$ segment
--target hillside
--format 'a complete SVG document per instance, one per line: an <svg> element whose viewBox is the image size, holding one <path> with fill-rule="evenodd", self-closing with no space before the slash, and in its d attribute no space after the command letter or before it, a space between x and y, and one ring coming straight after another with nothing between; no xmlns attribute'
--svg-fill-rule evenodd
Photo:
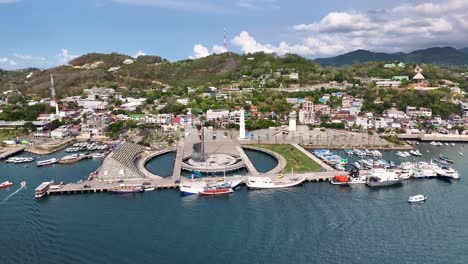
<svg viewBox="0 0 468 264"><path fill-rule="evenodd" d="M455 66L468 65L468 48L458 50L451 47L435 47L437 48L432 48L414 51L410 53L376 53L363 50L359 50L334 57L330 58L321 58L314 60L322 66L327 66L340 67L376 61L385 62L401 61L409 63L422 63L446 66Z"/></svg>
<svg viewBox="0 0 468 264"><path fill-rule="evenodd" d="M0 74L0 90L15 88L26 94L41 96L49 95L50 79L50 74L54 75L56 89L59 96L63 96L80 94L84 88L99 85L111 87L145 88L156 88L167 85L181 87L207 85L224 85L251 86L253 81L261 76L270 75L277 71L287 74L293 71L299 73L301 77L300 82L309 83L320 77L323 69L314 62L297 55L287 55L280 57L274 54L259 53L248 55L241 55L234 53L215 54L204 58L183 60L172 63L157 56L142 56L135 58L126 55L114 53L110 54L90 53L79 57L69 62L69 65L52 68L47 70L29 69L14 71L5 71Z"/></svg>

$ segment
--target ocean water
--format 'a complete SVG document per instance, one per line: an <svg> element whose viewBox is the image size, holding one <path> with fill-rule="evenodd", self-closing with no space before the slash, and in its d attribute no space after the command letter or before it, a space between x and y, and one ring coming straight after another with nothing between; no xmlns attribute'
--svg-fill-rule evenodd
<svg viewBox="0 0 468 264"><path fill-rule="evenodd" d="M334 186L328 183L308 183L298 187L276 191L249 191L244 188L227 197L182 197L176 189L129 195L97 194L84 194L53 196L37 201L33 197L33 190L40 182L53 179L68 182L83 179L100 165L99 160L87 160L75 164L38 168L32 164L28 167L0 162L0 181L11 180L18 184L0 191L0 263L185 263L424 263L468 263L468 163L466 158L457 154L463 147L435 147L425 145L420 147L426 161L443 153L455 160L454 167L462 173L462 179L453 181L436 179L409 180L399 187L372 189L362 185L348 187ZM408 204L407 197L419 193L426 194L429 199L423 204ZM5 200L17 190L21 180L28 181L28 186ZM403 161L390 152L385 154L385 158ZM63 152L52 156L64 156ZM168 163L161 162L160 167Z"/></svg>

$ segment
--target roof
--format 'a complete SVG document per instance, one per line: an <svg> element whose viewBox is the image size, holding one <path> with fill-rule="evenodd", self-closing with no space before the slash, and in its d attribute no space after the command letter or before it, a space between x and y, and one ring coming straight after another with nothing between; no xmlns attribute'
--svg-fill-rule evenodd
<svg viewBox="0 0 468 264"><path fill-rule="evenodd" d="M415 80L425 80L425 77L419 72L412 78Z"/></svg>

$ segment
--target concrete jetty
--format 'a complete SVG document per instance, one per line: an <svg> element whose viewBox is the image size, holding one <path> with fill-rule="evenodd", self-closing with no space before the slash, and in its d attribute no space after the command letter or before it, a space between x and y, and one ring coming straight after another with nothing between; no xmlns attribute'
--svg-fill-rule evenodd
<svg viewBox="0 0 468 264"><path fill-rule="evenodd" d="M181 175L182 165L184 154L184 143L185 143L184 139L181 139L178 143L176 157L173 172L173 177L176 178L180 178Z"/></svg>
<svg viewBox="0 0 468 264"><path fill-rule="evenodd" d="M255 176L259 175L259 173L251 161L246 154L241 146L237 146L235 147L245 164L248 170L251 175Z"/></svg>
<svg viewBox="0 0 468 264"><path fill-rule="evenodd" d="M25 147L23 146L17 146L19 147L15 147L7 148L4 152L0 153L0 159L4 159L16 154L25 150Z"/></svg>

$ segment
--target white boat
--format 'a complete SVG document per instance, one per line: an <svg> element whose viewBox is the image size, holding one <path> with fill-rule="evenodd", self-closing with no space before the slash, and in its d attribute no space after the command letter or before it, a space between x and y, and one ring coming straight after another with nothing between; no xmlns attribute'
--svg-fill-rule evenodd
<svg viewBox="0 0 468 264"><path fill-rule="evenodd" d="M445 146L449 146L449 144L448 143L444 143Z"/></svg>
<svg viewBox="0 0 468 264"><path fill-rule="evenodd" d="M144 188L145 193L146 192L149 191L153 191L156 189L154 187L150 187L148 188Z"/></svg>
<svg viewBox="0 0 468 264"><path fill-rule="evenodd" d="M245 180L241 179L240 180L224 181L225 180L215 183L217 184L210 184L205 181L201 180L191 180L183 181L179 184L179 188L182 193L182 194L187 195L198 194L204 191L206 187L207 187L224 184L229 184L233 190L237 189L243 182Z"/></svg>
<svg viewBox="0 0 468 264"><path fill-rule="evenodd" d="M456 143L454 143L449 144L453 147L457 146L454 144Z"/></svg>
<svg viewBox="0 0 468 264"><path fill-rule="evenodd" d="M436 170L438 167L438 166L432 163L422 162L420 162L416 164L413 169L413 177L416 178L436 177L437 175Z"/></svg>
<svg viewBox="0 0 468 264"><path fill-rule="evenodd" d="M399 151L395 153L397 154L396 155L400 156L398 157L406 158L407 157L405 153L400 151Z"/></svg>
<svg viewBox="0 0 468 264"><path fill-rule="evenodd" d="M253 189L274 189L291 187L299 185L305 181L305 178L301 177L296 177L292 178L284 177L279 179L277 178L271 179L273 178L267 177L248 177L246 184L248 188Z"/></svg>
<svg viewBox="0 0 468 264"><path fill-rule="evenodd" d="M408 202L412 203L416 203L425 201L428 198L425 196L420 194L418 195L410 196L408 200Z"/></svg>
<svg viewBox="0 0 468 264"><path fill-rule="evenodd" d="M50 187L54 182L55 181L51 181L49 182L44 182L39 185L35 190L35 198L37 199L41 198L46 194Z"/></svg>
<svg viewBox="0 0 468 264"><path fill-rule="evenodd" d="M438 143L433 141L432 142L431 140L430 145L434 146L438 146Z"/></svg>
<svg viewBox="0 0 468 264"><path fill-rule="evenodd" d="M414 156L419 156L417 157L422 156L422 153L418 150L411 150L409 153Z"/></svg>
<svg viewBox="0 0 468 264"><path fill-rule="evenodd" d="M103 152L101 153L92 154L92 158L94 159L107 157L105 156L108 154Z"/></svg>
<svg viewBox="0 0 468 264"><path fill-rule="evenodd" d="M436 171L437 176L442 177L450 178L455 179L459 179L460 177L459 173L455 169L448 167L442 166L444 167L437 168Z"/></svg>
<svg viewBox="0 0 468 264"><path fill-rule="evenodd" d="M367 180L367 175L360 174L359 176L352 177L351 176L349 181L348 184L365 184Z"/></svg>
<svg viewBox="0 0 468 264"><path fill-rule="evenodd" d="M394 185L399 184L401 184L403 180L397 172L393 170L379 169L376 169L372 170L368 178L367 179L366 185L370 187L381 187Z"/></svg>
<svg viewBox="0 0 468 264"><path fill-rule="evenodd" d="M54 164L58 162L59 160L57 158L53 158L51 159L39 161L37 161L37 166L44 166Z"/></svg>
<svg viewBox="0 0 468 264"><path fill-rule="evenodd" d="M463 152L459 152L459 155L462 156L463 156Z"/></svg>

